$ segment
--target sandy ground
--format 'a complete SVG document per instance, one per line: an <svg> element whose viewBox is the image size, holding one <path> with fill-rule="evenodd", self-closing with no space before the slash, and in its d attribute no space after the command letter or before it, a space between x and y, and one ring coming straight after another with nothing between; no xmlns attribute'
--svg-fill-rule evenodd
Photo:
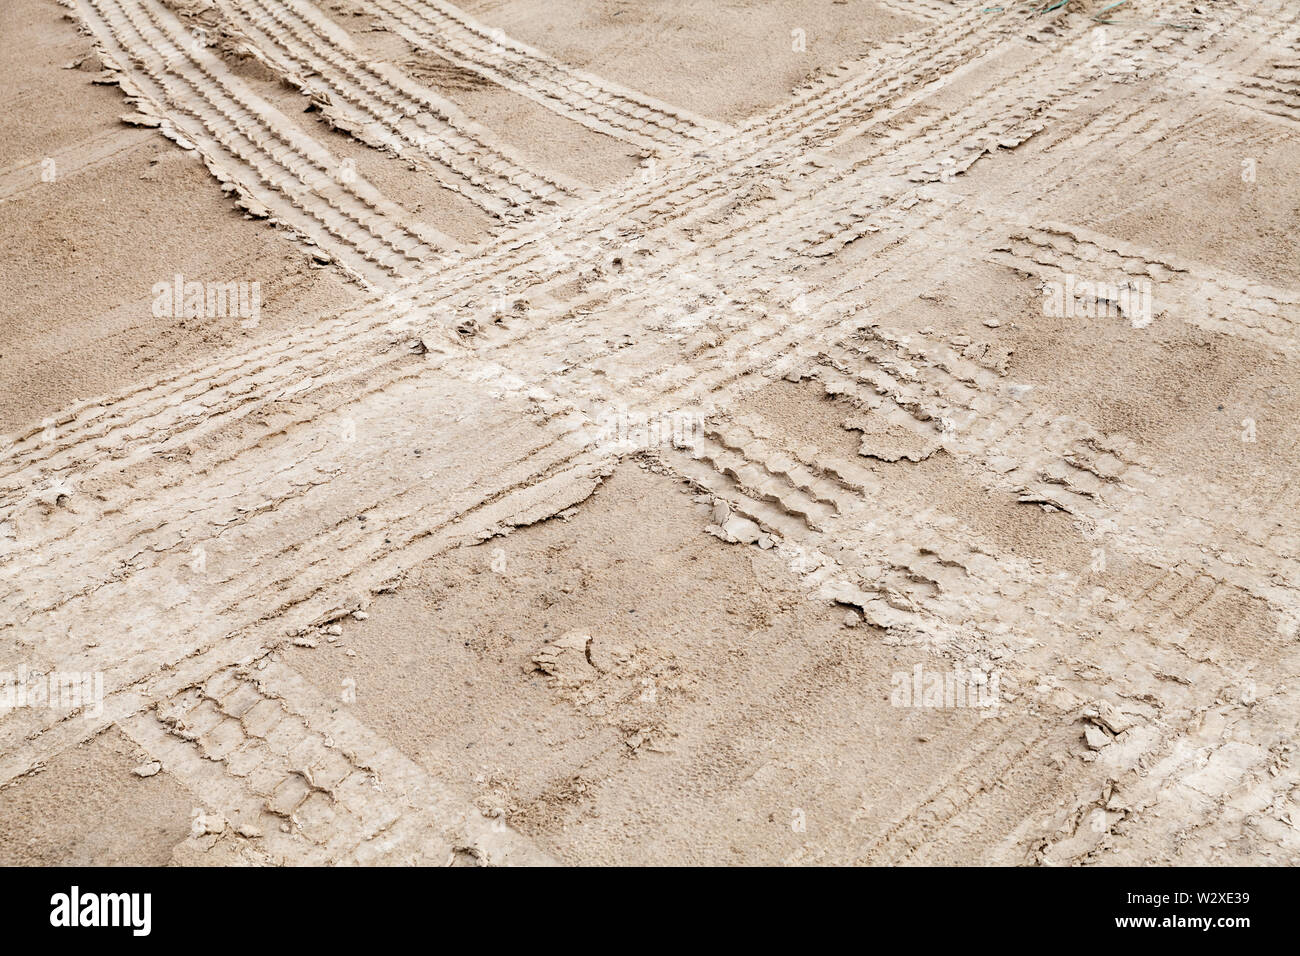
<svg viewBox="0 0 1300 956"><path fill-rule="evenodd" d="M1294 864L1300 861L1296 727L1300 713L1297 331L1300 290L1300 8L1280 0L1073 0L1056 9L942 0L790 0L786 2L464 0L12 0L0 9L0 221L9 261L0 283L0 860L4 864Z"/></svg>

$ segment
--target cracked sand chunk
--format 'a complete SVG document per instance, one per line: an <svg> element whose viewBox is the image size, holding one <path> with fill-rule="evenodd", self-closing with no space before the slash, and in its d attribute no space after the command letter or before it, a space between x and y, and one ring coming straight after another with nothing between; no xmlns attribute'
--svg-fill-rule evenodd
<svg viewBox="0 0 1300 956"><path fill-rule="evenodd" d="M755 522L732 512L727 502L717 501L714 506L713 517L714 523L706 528L707 532L729 543L756 544L765 549L769 548L773 545L770 536L763 533L759 525Z"/></svg>
<svg viewBox="0 0 1300 956"><path fill-rule="evenodd" d="M1097 703L1091 712L1085 712L1085 716L1094 722L1104 727L1117 736L1137 725L1140 721L1132 715L1122 712L1107 702L1103 701Z"/></svg>
<svg viewBox="0 0 1300 956"><path fill-rule="evenodd" d="M1090 723L1084 726L1084 738L1087 745L1091 750L1098 751L1112 742L1112 739L1099 726Z"/></svg>
<svg viewBox="0 0 1300 956"><path fill-rule="evenodd" d="M591 635L576 630L572 630L547 644L532 658L535 669L553 678L562 686L577 686L599 675L590 658Z"/></svg>

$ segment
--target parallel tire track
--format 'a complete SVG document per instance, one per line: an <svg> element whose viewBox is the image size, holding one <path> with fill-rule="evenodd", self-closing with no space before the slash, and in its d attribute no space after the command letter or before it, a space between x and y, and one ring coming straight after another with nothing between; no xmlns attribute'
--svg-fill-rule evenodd
<svg viewBox="0 0 1300 956"><path fill-rule="evenodd" d="M392 30L417 49L433 51L453 63L594 130L657 151L667 148L682 148L715 138L726 131L726 127L572 68L475 21L459 9L441 0L375 0L370 9L377 10Z"/></svg>
<svg viewBox="0 0 1300 956"><path fill-rule="evenodd" d="M357 135L372 136L371 128L383 130L379 135L397 150L407 149L428 157L444 183L496 217L512 219L538 208L548 208L567 195L582 195L585 188L562 177L535 172L484 128L468 119L455 105L389 67L364 62L352 52L345 36L308 4L295 0L272 4L263 0L225 0L221 8L230 18L231 27L252 39L259 54L269 56L288 80L307 85L321 99L327 115L343 115Z"/></svg>
<svg viewBox="0 0 1300 956"><path fill-rule="evenodd" d="M196 47L175 18L152 0L75 0L75 8L109 55L129 75L132 87L150 100L156 113L198 148L218 176L265 207L265 211L314 240L361 277L380 284L436 255L432 241L447 249L455 247L451 240L433 235L423 238L402 225L403 214L360 178L348 183L340 164L323 149L227 73L207 51Z"/></svg>
<svg viewBox="0 0 1300 956"><path fill-rule="evenodd" d="M120 436L151 434L159 446L170 435L165 423L190 407L177 399L179 389L209 392L214 377L236 384L249 373L289 360L308 365L313 355L328 355L351 339L357 348L390 324L394 310L380 303L366 306L358 314L322 330L311 330L259 348L240 359L193 370L167 381L128 392L112 403L90 402L53 417L57 435L53 449L43 437L48 428L41 423L16 439L9 451L10 468L0 468L8 488L33 487L39 480L34 469L51 478L50 464L66 458L83 438L91 437L118 456L129 454L131 439L124 448ZM473 290L504 285L520 296L541 281L553 281L554 273L548 268L549 250L562 249L584 235L597 236L639 208L661 218L668 208L680 215L730 191L729 177L686 161L670 165L661 179L600 202L586 202L560 220L513 235L506 234L495 252L452 268L441 277L436 298L415 285L400 298L413 309L423 309ZM937 63L933 44L938 36L927 32L910 54L919 62L910 66L905 55L896 65L906 76L885 82L873 98L864 92L864 77L851 73L843 86L825 84L752 125L717 162L738 171L758 162L762 151L782 148L777 129L795 141L805 138L798 122L824 116L825 110L865 108L876 98L884 99L931 82L951 60L947 55ZM959 25L953 28L969 56L978 53L980 38ZM258 396L243 388L235 404L245 405ZM205 401L205 414L222 412L221 402ZM84 467L99 457L98 453L76 455ZM184 430L200 423L190 415L181 415ZM140 397L156 396L141 407ZM322 382L315 376L308 389ZM155 419L146 431L142 423Z"/></svg>

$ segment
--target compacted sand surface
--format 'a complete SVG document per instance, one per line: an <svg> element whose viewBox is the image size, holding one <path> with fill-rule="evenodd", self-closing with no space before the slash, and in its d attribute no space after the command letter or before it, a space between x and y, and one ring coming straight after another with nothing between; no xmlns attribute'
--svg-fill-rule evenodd
<svg viewBox="0 0 1300 956"><path fill-rule="evenodd" d="M9 0L0 11L0 226L7 251L0 304L0 864L1294 864L1300 861L1300 648L1297 330L1300 319L1300 6L1281 0L989 3L961 0L579 0Z"/></svg>

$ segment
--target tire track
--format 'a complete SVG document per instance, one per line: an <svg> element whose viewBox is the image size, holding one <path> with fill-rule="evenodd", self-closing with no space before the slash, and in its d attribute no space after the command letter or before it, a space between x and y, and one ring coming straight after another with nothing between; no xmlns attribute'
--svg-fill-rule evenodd
<svg viewBox="0 0 1300 956"><path fill-rule="evenodd" d="M244 666L227 668L124 722L125 731L203 803L187 848L199 859L220 844L239 861L263 865L448 865L461 853L484 865L546 864L553 861L517 834L486 819L464 799L455 796L358 721L326 701L287 665L263 657Z"/></svg>
<svg viewBox="0 0 1300 956"><path fill-rule="evenodd" d="M1022 72L1024 100L995 91L952 117L919 119L927 134L895 154L891 144L857 164L819 166L779 154L797 149L760 124L752 141L714 164L621 202L656 217L655 203L668 202L660 232L694 230L700 246L564 293L521 328L486 328L475 348L440 353L437 378L471 383L522 421L537 420L539 448L516 436L498 440L511 448L503 483L457 482L413 466L393 467L367 486L365 462L440 433L432 409L451 417L463 395L428 392L435 380L357 347L388 320L381 303L348 317L325 346L306 337L256 353L263 381L243 383L244 356L220 366L231 391L212 400L219 420L205 424L217 444L207 468L191 476L184 461L166 465L160 486L189 497L144 519L153 488L123 503L111 481L100 492L109 521L80 529L63 522L56 563L81 578L42 583L44 605L8 604L22 615L53 614L23 646L44 659L102 664L113 677L112 712L185 768L249 747L231 738L234 703L190 742L142 712L244 656L331 617L423 557L455 543L544 516L597 482L609 459L595 454L585 431L599 407L623 397L635 408L669 408L707 398L720 408L691 447L661 454L672 469L776 534L789 559L812 556L801 577L823 597L859 608L867 621L953 656L998 652L1035 678L1055 673L1057 645L1034 651L1045 621L1077 637L1090 622L1105 621L1102 648L1079 651L1081 664L1111 679L1119 693L1154 699L1168 714L1183 698L1182 683L1130 668L1124 625L1147 620L1159 638L1246 595L1280 608L1294 591L1295 564L1276 534L1244 544L1244 565L1204 551L1205 542L1237 544L1236 518L1215 489L1174 483L1143 462L1139 449L1031 401L990 369L953 350L916 345L865 315L898 309L927 283L910 275L908 242L877 234L898 227L967 262L983 257L1003 218L944 206L930 187L944 171L924 166L937 147L958 147L957 173L1097 94L1094 86L1067 95L1077 75L1039 58ZM828 389L922 436L1006 497L1070 513L1084 528L1117 521L1116 547L1152 563L1154 581L1125 616L1100 613L1110 596L1086 592L1081 574L1055 574L994 550L954 519L927 511L881 522L887 489L857 464L786 447L756 419L724 411L748 388L785 370L819 377ZM635 311L663 289L680 302L692 289L681 276L638 293L636 285L673 267L695 269L709 258L739 275L736 326L714 342L704 330L631 326L657 335L625 347L598 340L604 322L577 313L589 306ZM1037 265L1101 260L1148 275L1178 274L1176 262L1072 227L1036 224L1008 254ZM862 853L871 859L911 859L938 826L979 818L980 797L961 788L971 777L959 772L901 815ZM315 760L246 792L227 769L210 786L229 806L264 799L328 840L333 819L298 811L314 798ZM773 289L762 274L848 260L843 279L814 296L805 321L775 321L763 308ZM237 558L185 594L174 588L187 543L179 531L192 518L227 529ZM79 419L58 455L86 457L84 424L102 437L135 433L121 454L143 464L153 422L136 406ZM81 730L12 716L2 725L5 780ZM872 109L837 90L805 105L815 143L844 142L872 118ZM459 269L456 295L474 296L499 277L537 269L526 234L516 233L517 247ZM973 780L984 787L1044 748L1044 737L991 743ZM758 210L729 209L726 188L773 176L787 199ZM1171 671L1199 679L1224 673L1186 640L1166 649ZM361 446L342 458L321 438L349 413L363 419ZM1282 290L1267 290L1255 306L1260 330L1275 338L1288 332L1265 312L1293 305ZM286 689L264 693L301 719L314 693L279 672ZM316 354L324 371L300 389L285 387L276 362L307 363ZM369 825L348 822L322 857L349 859ZM207 418L192 407L171 419L178 448ZM580 237L621 203L601 199L567 238ZM916 94L915 83L879 89L876 110ZM166 416L174 389L148 386L151 415ZM446 456L458 431L491 448L490 429L447 426ZM11 460L39 468L41 445L27 441ZM346 820L369 811L364 796L338 801ZM202 397L210 367L177 378ZM414 852L403 829L379 854ZM529 382L539 368L560 385L553 395ZM1224 295L1242 292L1229 275L1214 278ZM531 276L529 291L555 289L549 276ZM577 359L558 373L546 362L558 354ZM141 595L156 596L151 607L120 611ZM104 570L115 549L132 566ZM315 742L311 719L293 738ZM342 370L359 351L369 368ZM322 854L316 841L285 853ZM418 407L430 421L404 421Z"/></svg>
<svg viewBox="0 0 1300 956"><path fill-rule="evenodd" d="M680 149L727 134L727 127L624 88L586 72L568 67L548 56L477 22L455 7L440 0L376 0L369 8L380 15L388 28L418 50L431 50L462 69L468 70L591 129L651 150Z"/></svg>
<svg viewBox="0 0 1300 956"><path fill-rule="evenodd" d="M850 184L851 187L853 184Z"/></svg>
<svg viewBox="0 0 1300 956"><path fill-rule="evenodd" d="M216 59L192 42L174 16L150 0L75 0L75 9L109 56L130 79L130 93L143 98L168 131L197 147L216 177L245 198L244 205L257 215L271 215L336 256L353 274L373 283L386 284L396 275L436 256L436 248L454 249L451 239L430 234L427 241L402 225L402 213L360 178L345 183L341 165L318 144L297 131L288 120L230 76Z"/></svg>
<svg viewBox="0 0 1300 956"><path fill-rule="evenodd" d="M349 39L311 7L293 0L270 4L263 0L224 0L220 8L232 29L249 38L254 50L268 58L277 71L322 104L322 110L331 121L374 145L389 148L399 154L417 152L428 158L444 186L459 193L495 217L511 220L554 205L568 196L584 195L586 188L563 177L535 172L484 128L468 119L455 105L385 65L365 63L351 52Z"/></svg>
<svg viewBox="0 0 1300 956"><path fill-rule="evenodd" d="M174 416L176 407L187 407L176 399L176 386L207 390L208 378L216 373L235 383L245 371L255 372L296 356L304 363L311 355L328 354L350 340L358 351L375 345L376 332L390 325L381 305L369 305L353 321L339 321L322 333L315 329L257 349L249 355L250 370L229 362L191 372L158 386L150 385L124 395L106 415L103 402L86 403L52 419L59 434L57 448L49 449L41 437L48 430L44 423L17 437L8 458L25 470L26 478L18 483L19 488L54 478L47 466L40 477L32 469L61 460L85 434L84 428L123 455L120 442L112 441L131 427L139 435L143 422L159 414ZM557 223L548 223L544 228L503 238L499 251L452 269L435 299L415 285L409 292L409 308L427 308L436 301L447 302L467 289L502 284L525 295L533 285L551 278L551 274L537 275L548 263L548 250L567 249L566 240L549 241ZM666 197L681 195L687 208L695 208L712 196L726 194L731 180L717 173L702 173L689 161L672 168L661 181L608 203L586 203L564 219L571 236L596 235L640 206L659 216L665 211L657 205ZM769 118L756 123L752 130L762 130L779 122L784 126L792 109L797 117L820 107L821 99L804 95L793 105L776 110ZM890 84L900 88L934 80L932 49L928 42L918 45L922 66L909 71L910 82ZM740 146L760 148L775 141L767 136L760 144L752 133ZM142 416L137 396L151 393L157 396ZM841 103L854 94L833 90L832 97ZM741 167L746 153L741 149L732 167ZM248 407L250 397L242 394L236 403ZM577 239L584 257L593 255ZM159 433L162 422L155 422L152 432ZM851 83L861 102L856 79ZM976 46L972 40L967 52L973 54ZM209 404L208 413L222 411Z"/></svg>

